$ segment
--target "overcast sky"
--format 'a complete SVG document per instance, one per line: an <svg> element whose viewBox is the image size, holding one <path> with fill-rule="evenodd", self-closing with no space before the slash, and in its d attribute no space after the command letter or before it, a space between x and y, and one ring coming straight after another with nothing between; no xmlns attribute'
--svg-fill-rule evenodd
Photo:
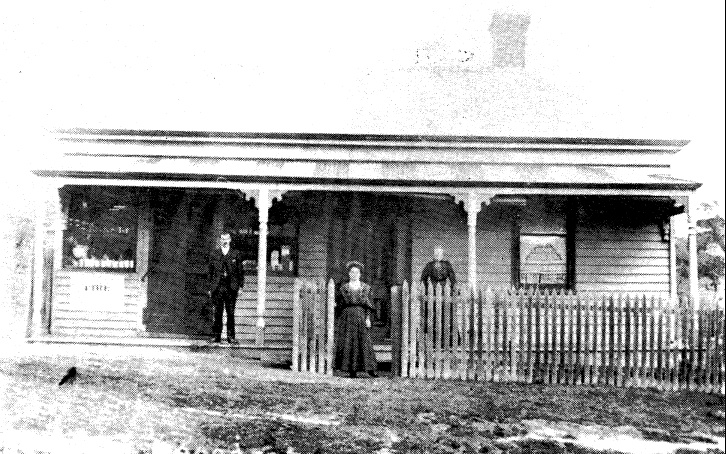
<svg viewBox="0 0 726 454"><path fill-rule="evenodd" d="M552 130L562 136L579 135L606 137L691 139L677 162L676 173L704 182L701 199L724 198L724 2L704 2L693 8L688 2L437 2L433 3L372 1L347 6L339 2L257 2L228 4L206 3L194 8L177 3L135 2L64 2L41 8L36 4L3 7L0 29L0 112L2 149L12 162L3 168L6 180L19 179L28 159L40 151L31 142L42 130L57 127L89 127L247 131L411 133L420 131L384 130L379 123L356 122L354 104L382 105L387 99L374 99L376 88L390 74L417 67L422 51L434 57L439 66L475 71L490 65L491 45L488 29L493 11L523 12L532 17L527 36L527 77L543 80L579 100L592 128ZM527 130L526 124L509 135L538 135L540 129ZM462 64L461 51L472 57Z"/></svg>

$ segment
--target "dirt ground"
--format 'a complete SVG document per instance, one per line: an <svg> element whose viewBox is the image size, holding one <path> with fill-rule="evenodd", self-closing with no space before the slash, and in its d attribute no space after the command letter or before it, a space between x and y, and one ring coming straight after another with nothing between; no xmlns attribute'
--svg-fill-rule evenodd
<svg viewBox="0 0 726 454"><path fill-rule="evenodd" d="M24 345L5 350L0 357L0 452L131 452L135 453L190 452L216 452L349 453L563 452L582 453L609 452L723 452L724 397L688 392L669 393L652 390L432 381L385 377L354 379L316 376L270 367L236 357L233 350L204 349L195 351L141 347ZM58 382L72 365L79 371L74 382L58 386Z"/></svg>

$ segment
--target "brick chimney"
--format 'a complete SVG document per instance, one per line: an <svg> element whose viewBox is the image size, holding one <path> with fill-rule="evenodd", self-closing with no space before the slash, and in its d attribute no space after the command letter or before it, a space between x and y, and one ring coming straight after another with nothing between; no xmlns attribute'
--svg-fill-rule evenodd
<svg viewBox="0 0 726 454"><path fill-rule="evenodd" d="M494 13L489 30L492 36L493 56L492 65L495 67L508 67L523 68L525 64L526 34L530 21L529 15L522 14Z"/></svg>

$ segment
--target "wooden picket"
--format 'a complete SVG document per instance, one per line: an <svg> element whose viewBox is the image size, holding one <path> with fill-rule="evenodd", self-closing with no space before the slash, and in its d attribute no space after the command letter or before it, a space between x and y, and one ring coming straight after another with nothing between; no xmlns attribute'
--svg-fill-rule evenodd
<svg viewBox="0 0 726 454"><path fill-rule="evenodd" d="M663 295L582 293L512 289L493 290L485 287L473 292L469 288L405 283L392 294L401 305L400 354L400 374L404 377L431 378L598 386L603 385L626 387L655 387L666 390L695 389L705 392L724 393L724 310L711 308L694 310L688 301L672 301ZM304 300L307 293L301 287L299 299ZM293 345L294 353L303 348Z"/></svg>
<svg viewBox="0 0 726 454"><path fill-rule="evenodd" d="M334 349L334 325L335 287L332 279L327 285L322 281L296 279L294 287L293 300L292 366L293 371L302 371L321 374L332 375L333 371Z"/></svg>

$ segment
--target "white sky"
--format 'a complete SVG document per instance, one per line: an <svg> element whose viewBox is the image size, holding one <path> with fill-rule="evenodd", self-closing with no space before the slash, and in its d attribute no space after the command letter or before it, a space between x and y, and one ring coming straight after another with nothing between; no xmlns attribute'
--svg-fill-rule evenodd
<svg viewBox="0 0 726 454"><path fill-rule="evenodd" d="M285 2L205 3L203 8L168 2L61 2L49 5L4 6L0 18L0 146L10 164L2 169L6 183L22 180L28 159L42 152L32 142L44 128L75 127L313 132L415 132L380 130L380 125L356 124L352 103L385 104L385 95L378 99L361 87L369 78L416 66L416 51L423 49L441 57L443 65L456 66L455 57L461 49L475 55L468 68L486 67L491 57L488 28L493 10L529 12L532 21L527 36L527 74L545 79L583 102L593 129L586 131L563 129L559 135L692 139L677 160L676 173L705 183L700 198L724 200L724 2L702 2L696 8L685 2L512 2L496 1L448 2L398 2L376 1L345 5L341 2ZM510 135L533 135L525 126Z"/></svg>

